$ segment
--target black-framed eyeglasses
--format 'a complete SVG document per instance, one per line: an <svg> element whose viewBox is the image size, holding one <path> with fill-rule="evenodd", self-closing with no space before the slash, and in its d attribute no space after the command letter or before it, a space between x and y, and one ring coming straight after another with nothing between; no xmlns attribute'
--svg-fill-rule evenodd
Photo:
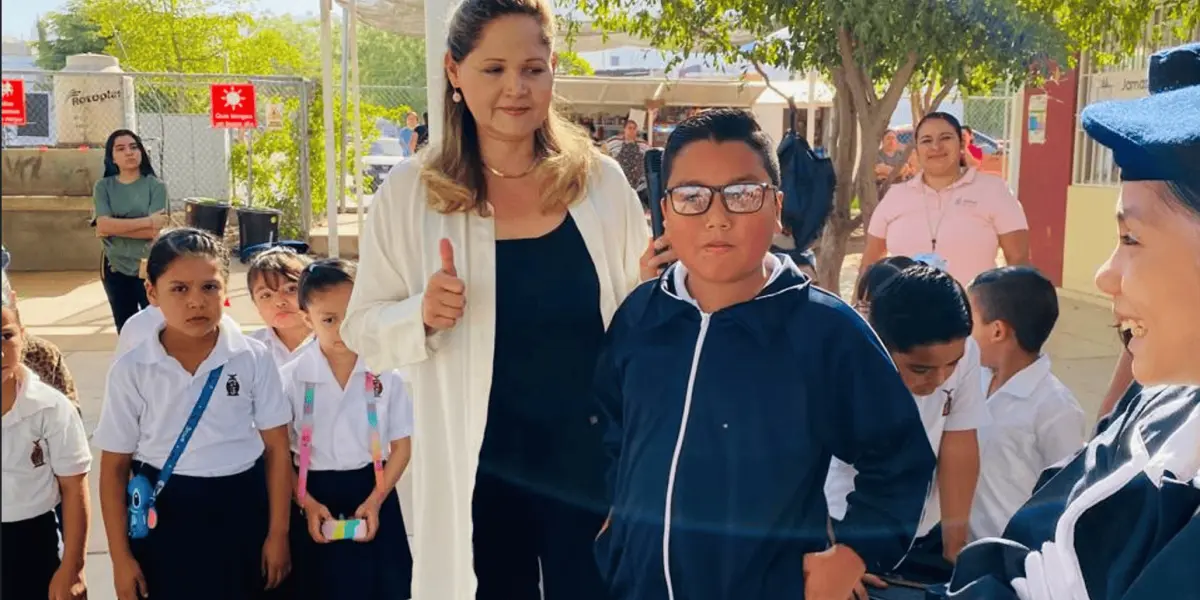
<svg viewBox="0 0 1200 600"><path fill-rule="evenodd" d="M708 211L715 196L719 195L727 211L734 214L748 214L757 212L761 209L770 190L776 189L774 185L767 183L737 183L719 187L713 187L698 185L680 185L666 190L666 196L674 212L681 215L692 216L702 215Z"/></svg>

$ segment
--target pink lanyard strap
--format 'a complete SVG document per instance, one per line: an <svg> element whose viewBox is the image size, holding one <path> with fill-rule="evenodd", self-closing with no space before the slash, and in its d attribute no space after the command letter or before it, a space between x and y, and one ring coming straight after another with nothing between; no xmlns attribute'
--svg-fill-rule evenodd
<svg viewBox="0 0 1200 600"><path fill-rule="evenodd" d="M316 384L306 382L299 445L299 473L297 495L299 502L303 503L307 494L307 482L312 456L313 418L313 409ZM382 388L377 377L369 372L366 374L367 404L367 416L370 435L370 448L377 489L382 488L384 484L382 445L378 420L378 400L382 393Z"/></svg>
<svg viewBox="0 0 1200 600"><path fill-rule="evenodd" d="M299 445L299 457L300 461L297 494L298 500L302 505L306 498L307 478L311 461L313 426L312 421L315 384L306 382Z"/></svg>
<svg viewBox="0 0 1200 600"><path fill-rule="evenodd" d="M382 393L382 385L377 376L367 371L365 378L367 394L367 414L370 436L369 440L374 470L376 485L376 489L384 488L384 473L382 453L382 444L378 419L377 403Z"/></svg>

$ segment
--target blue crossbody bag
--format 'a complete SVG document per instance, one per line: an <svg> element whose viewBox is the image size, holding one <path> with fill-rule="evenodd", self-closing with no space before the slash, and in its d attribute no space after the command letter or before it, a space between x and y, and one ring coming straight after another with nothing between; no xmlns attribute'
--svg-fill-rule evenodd
<svg viewBox="0 0 1200 600"><path fill-rule="evenodd" d="M200 419L207 407L223 370L223 365L210 372L199 398L160 471L157 482L152 485L149 479L141 474L134 476L127 485L128 534L131 539L141 539L147 537L156 525L157 517L154 505L157 497L165 487L178 461L188 444Z"/></svg>

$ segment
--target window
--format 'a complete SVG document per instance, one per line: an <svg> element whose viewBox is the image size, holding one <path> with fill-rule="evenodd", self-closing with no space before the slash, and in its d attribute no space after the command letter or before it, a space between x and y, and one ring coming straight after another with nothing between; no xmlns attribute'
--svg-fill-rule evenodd
<svg viewBox="0 0 1200 600"><path fill-rule="evenodd" d="M620 66L620 55L610 55L609 66L612 67L616 67Z"/></svg>
<svg viewBox="0 0 1200 600"><path fill-rule="evenodd" d="M55 145L53 118L52 96L49 92L39 91L26 90L26 125L20 126L4 126L4 146L11 147L50 146Z"/></svg>

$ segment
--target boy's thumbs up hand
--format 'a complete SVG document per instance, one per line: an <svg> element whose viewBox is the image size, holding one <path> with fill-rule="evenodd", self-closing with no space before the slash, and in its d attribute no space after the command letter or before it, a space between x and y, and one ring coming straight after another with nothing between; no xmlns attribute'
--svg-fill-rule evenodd
<svg viewBox="0 0 1200 600"><path fill-rule="evenodd" d="M423 319L427 333L431 333L452 328L462 316L465 306L465 283L457 277L457 271L454 260L454 249L449 239L443 238L439 244L439 252L441 259L441 269L430 277L425 290L422 309Z"/></svg>

